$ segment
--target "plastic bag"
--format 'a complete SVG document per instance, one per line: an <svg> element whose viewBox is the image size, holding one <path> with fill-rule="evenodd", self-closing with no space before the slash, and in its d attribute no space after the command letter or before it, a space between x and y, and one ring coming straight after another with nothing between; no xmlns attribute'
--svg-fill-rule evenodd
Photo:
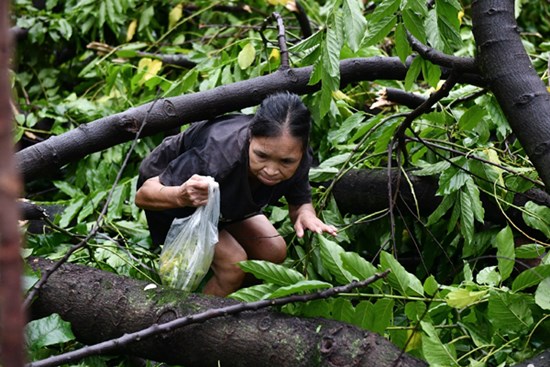
<svg viewBox="0 0 550 367"><path fill-rule="evenodd" d="M190 292L196 289L208 271L214 256L214 246L218 241L218 227L220 200L219 185L212 177L208 177L209 181L209 193L207 205L197 208L193 214L187 217L174 219L169 230L160 256L159 273L163 284L175 288Z"/></svg>

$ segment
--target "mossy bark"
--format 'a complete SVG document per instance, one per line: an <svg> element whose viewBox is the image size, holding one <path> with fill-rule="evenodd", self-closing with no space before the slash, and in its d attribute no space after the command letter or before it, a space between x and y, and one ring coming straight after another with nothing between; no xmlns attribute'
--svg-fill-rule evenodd
<svg viewBox="0 0 550 367"><path fill-rule="evenodd" d="M266 366L291 367L309 366L427 366L424 362L408 355L380 335L360 329L352 325L319 318L297 318L268 309L262 309L211 319L201 324L194 324L157 336L138 341L122 348L120 352L152 360L191 367L196 366L218 366L218 361L223 367L240 366ZM147 328L156 323L164 323L180 317L237 303L232 300L196 294L189 294L161 287L145 290L146 282L123 277L89 267L71 264L66 264L53 274L32 305L32 314L35 318L57 313L65 320L70 322L79 341L89 345L119 337L124 334ZM52 262L37 258L30 261L32 268L44 270L51 266Z"/></svg>

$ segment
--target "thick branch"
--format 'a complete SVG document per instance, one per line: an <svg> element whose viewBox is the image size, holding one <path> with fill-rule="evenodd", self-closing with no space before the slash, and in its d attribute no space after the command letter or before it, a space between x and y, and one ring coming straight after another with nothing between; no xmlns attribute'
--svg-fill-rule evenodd
<svg viewBox="0 0 550 367"><path fill-rule="evenodd" d="M425 363L405 354L381 336L343 323L317 318L303 319L264 309L257 311L222 317L166 332L159 336L149 338L121 348L121 352L172 364L182 364L188 367L203 366L284 366L425 366ZM187 293L163 288L144 290L147 283L91 268L66 263L50 279L33 305L34 316L41 317L56 312L65 320L70 322L78 339L86 344L93 344L146 328L156 323L163 324L178 318L208 310L239 304L232 300ZM34 268L43 270L51 265L51 261L36 259L31 264Z"/></svg>
<svg viewBox="0 0 550 367"><path fill-rule="evenodd" d="M333 193L341 213L361 214L377 212L388 208L388 196L389 192L388 177L390 177L391 188L392 192L398 192L395 204L401 213L417 214L416 209L421 216L427 216L433 212L441 202L442 197L436 195L438 184L436 177L415 176L409 172L407 180L398 180L399 171L394 168L389 176L386 169L379 170L352 170L348 172L334 185ZM503 214L493 197L482 192L481 197L485 210L485 220L489 223L506 224L509 219L523 231L536 239L545 240L544 235L525 224L521 211L514 207L522 207L529 201L550 207L550 195L539 189L531 189L524 193L519 193L514 196L513 204Z"/></svg>
<svg viewBox="0 0 550 367"><path fill-rule="evenodd" d="M303 67L294 69L280 70L274 73L204 91L161 100L151 109L152 102L88 123L61 135L50 138L16 153L16 158L25 181L48 177L52 172L70 162L76 161L88 155L133 139L142 122L150 110L142 137L175 128L188 123L214 117L224 113L232 112L258 104L268 95L278 91L285 90L299 94L311 93L320 89L320 85L308 85L312 67ZM397 58L372 57L374 58L347 59L341 62L341 84L345 85L361 81L382 79L403 80L408 68ZM460 79L461 82L477 84L481 80Z"/></svg>
<svg viewBox="0 0 550 367"><path fill-rule="evenodd" d="M459 71L475 73L479 73L476 60L472 58L460 57L445 54L437 50L423 44L411 34L407 31L407 38L413 50L419 53L420 56L436 65L442 66Z"/></svg>
<svg viewBox="0 0 550 367"><path fill-rule="evenodd" d="M535 167L546 187L546 191L550 190L550 96L545 86L533 66L523 46L518 30L514 14L514 0L479 0L472 3L473 34L476 40L478 52L477 59L483 74L503 111L513 131Z"/></svg>

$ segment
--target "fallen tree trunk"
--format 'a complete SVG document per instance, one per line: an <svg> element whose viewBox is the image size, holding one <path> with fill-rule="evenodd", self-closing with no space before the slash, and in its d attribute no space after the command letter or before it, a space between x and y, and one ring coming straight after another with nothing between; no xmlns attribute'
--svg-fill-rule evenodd
<svg viewBox="0 0 550 367"><path fill-rule="evenodd" d="M53 137L17 152L16 159L26 182L49 176L58 169L69 162L74 162L88 155L134 139L137 133L144 124L141 136L146 136L165 131L193 122L211 118L226 113L257 105L268 95L278 91L285 90L299 94L311 93L319 89L320 85L308 85L312 67L279 70L274 73L200 92L165 99L161 99L88 123L61 135ZM341 64L341 85L376 79L404 80L408 68L397 57L374 57L368 58L342 60ZM464 74L462 81L477 84L483 83L474 75Z"/></svg>
<svg viewBox="0 0 550 367"><path fill-rule="evenodd" d="M332 192L339 209L342 213L361 214L376 212L389 208L388 182L391 181L392 193L397 195L395 204L402 214L414 216L419 215L425 217L429 216L439 205L444 197L437 195L438 183L437 178L429 176L417 176L409 173L406 180L402 175L398 182L399 169L393 169L389 175L387 169L372 170L362 169L348 171L335 184ZM542 233L527 225L520 209L530 200L537 204L550 207L550 195L541 189L533 188L525 192L514 195L513 205L506 208L504 213L493 197L483 192L479 195L485 209L485 222L496 224L505 224L510 220L524 232L542 241L546 241L546 236Z"/></svg>
<svg viewBox="0 0 550 367"><path fill-rule="evenodd" d="M380 335L366 331L345 323L318 318L299 318L266 309L208 320L204 323L191 325L123 347L119 354L128 354L151 360L173 364L182 364L187 367L200 366L263 366L293 367L306 366L427 366L424 362L404 353ZM36 318L58 313L64 320L69 321L78 340L86 344L93 344L146 328L156 323L164 323L180 317L215 308L224 307L237 301L188 293L160 287L144 291L145 282L123 277L89 267L71 264L66 264L53 274L32 305L32 316ZM51 261L36 258L31 261L32 267L43 271L52 265Z"/></svg>

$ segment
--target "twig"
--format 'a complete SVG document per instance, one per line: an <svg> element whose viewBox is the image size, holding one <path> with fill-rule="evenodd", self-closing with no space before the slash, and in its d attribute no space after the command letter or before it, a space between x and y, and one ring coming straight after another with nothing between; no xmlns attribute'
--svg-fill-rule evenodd
<svg viewBox="0 0 550 367"><path fill-rule="evenodd" d="M276 20L278 28L278 35L277 37L280 50L281 62L279 69L281 70L285 70L290 68L289 61L289 56L288 49L286 44L285 27L282 18L279 13L275 12L273 14L273 18Z"/></svg>
<svg viewBox="0 0 550 367"><path fill-rule="evenodd" d="M450 91L457 82L458 73L453 70L445 82L440 89L430 95L430 97L415 109L408 114L405 119L398 128L391 142L388 147L388 200L390 219L391 238L395 244L395 239L394 218L393 211L395 204L401 177L401 171L398 170L396 181L396 193L393 195L392 188L391 172L392 164L393 149L396 145L396 159L398 166L401 166L400 157L400 152L403 153L403 157L407 160L407 155L405 143L405 130L409 128L414 120L418 117L431 109L433 105L443 98L448 95ZM394 250L394 255L397 260L397 254Z"/></svg>
<svg viewBox="0 0 550 367"><path fill-rule="evenodd" d="M437 65L450 68L456 71L467 72L479 74L475 58L458 57L445 54L437 50L423 44L411 34L407 31L407 38L413 50L417 52L423 58Z"/></svg>
<svg viewBox="0 0 550 367"><path fill-rule="evenodd" d="M296 0L295 2L295 6L296 6L295 10L291 10L296 14L296 17L300 25L301 30L302 32L303 38L307 38L311 36L313 32L312 31L311 25L308 17L303 6L302 6L300 1Z"/></svg>
<svg viewBox="0 0 550 367"><path fill-rule="evenodd" d="M92 345L73 351L48 358L28 364L27 367L43 367L58 366L69 362L74 363L86 357L100 354L115 350L136 341L164 333L169 332L190 324L201 323L211 319L229 315L237 314L246 311L253 311L272 306L279 306L294 302L305 302L318 299L328 298L336 295L340 293L346 293L356 288L364 287L382 278L386 277L390 270L388 269L383 272L376 274L362 281L355 281L347 285L330 288L322 291L303 295L293 295L280 298L263 300L247 303L241 303L220 308L212 309L192 315L183 317L161 324L154 324L148 328L124 335L118 338Z"/></svg>

